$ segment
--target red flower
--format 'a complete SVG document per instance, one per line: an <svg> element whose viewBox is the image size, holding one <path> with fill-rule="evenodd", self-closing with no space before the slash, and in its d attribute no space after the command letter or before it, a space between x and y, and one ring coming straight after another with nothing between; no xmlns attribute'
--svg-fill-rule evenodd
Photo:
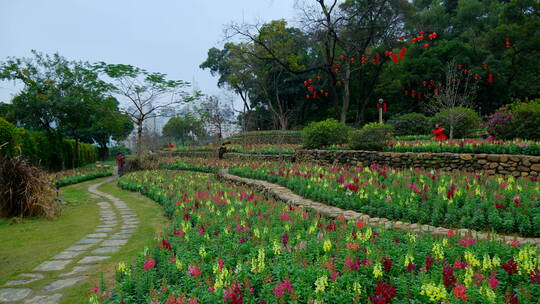
<svg viewBox="0 0 540 304"><path fill-rule="evenodd" d="M386 304L391 302L394 297L395 299L396 293L396 289L389 284L382 281L377 281L376 284L376 289L374 295L371 296L370 299L373 303L380 304Z"/></svg>
<svg viewBox="0 0 540 304"><path fill-rule="evenodd" d="M517 262L512 259L510 259L505 263L500 266L509 274L507 275L512 275L518 272L518 267Z"/></svg>
<svg viewBox="0 0 540 304"><path fill-rule="evenodd" d="M288 234L286 233L284 233L282 237L282 242L284 246L286 246L288 242L289 238Z"/></svg>
<svg viewBox="0 0 540 304"><path fill-rule="evenodd" d="M196 278L200 276L201 274L201 269L197 266L199 265L193 264L195 265L189 265L188 268L188 273L194 277Z"/></svg>
<svg viewBox="0 0 540 304"><path fill-rule="evenodd" d="M453 289L454 296L465 301L467 301L467 296L466 294L467 290L465 286L461 284L456 284L456 285Z"/></svg>
<svg viewBox="0 0 540 304"><path fill-rule="evenodd" d="M154 267L156 263L155 259L146 259L144 262L143 270L148 270L154 268Z"/></svg>
<svg viewBox="0 0 540 304"><path fill-rule="evenodd" d="M383 257L383 267L386 272L389 272L391 269L393 262L391 258Z"/></svg>
<svg viewBox="0 0 540 304"><path fill-rule="evenodd" d="M165 240L162 240L162 248L166 249L171 250L171 243Z"/></svg>
<svg viewBox="0 0 540 304"><path fill-rule="evenodd" d="M449 231L448 229L447 236L447 237L451 237L455 236L455 231L454 231L450 229Z"/></svg>
<svg viewBox="0 0 540 304"><path fill-rule="evenodd" d="M451 287L455 284L456 280L456 278L453 273L454 269L450 267L444 267L443 270L443 282L446 287Z"/></svg>
<svg viewBox="0 0 540 304"><path fill-rule="evenodd" d="M462 246L467 247L476 243L476 240L472 238L468 237L470 238L464 238L466 239L459 240L459 242Z"/></svg>
<svg viewBox="0 0 540 304"><path fill-rule="evenodd" d="M533 284L539 284L540 286L540 269L534 269L536 270L531 270L530 275L530 282Z"/></svg>

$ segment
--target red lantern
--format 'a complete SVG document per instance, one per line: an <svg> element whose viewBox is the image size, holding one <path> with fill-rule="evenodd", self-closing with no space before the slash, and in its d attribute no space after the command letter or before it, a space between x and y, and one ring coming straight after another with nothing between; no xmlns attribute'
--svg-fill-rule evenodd
<svg viewBox="0 0 540 304"><path fill-rule="evenodd" d="M337 81L337 85L341 85L342 84L341 81Z"/></svg>
<svg viewBox="0 0 540 304"><path fill-rule="evenodd" d="M507 36L507 38L505 38L505 44L506 48L509 48L511 45L510 40Z"/></svg>
<svg viewBox="0 0 540 304"><path fill-rule="evenodd" d="M307 82L312 83L313 80L311 78L307 80L309 81Z"/></svg>
<svg viewBox="0 0 540 304"><path fill-rule="evenodd" d="M308 87L308 91L313 92L314 89L313 85L311 85Z"/></svg>
<svg viewBox="0 0 540 304"><path fill-rule="evenodd" d="M408 94L408 90L405 90L404 93L405 96L409 95Z"/></svg>
<svg viewBox="0 0 540 304"><path fill-rule="evenodd" d="M310 95L306 95L306 99L310 99Z"/></svg>
<svg viewBox="0 0 540 304"><path fill-rule="evenodd" d="M354 64L355 62L355 58L351 58L350 61L351 64Z"/></svg>
<svg viewBox="0 0 540 304"><path fill-rule="evenodd" d="M316 78L319 82L321 78L320 76L316 76Z"/></svg>
<svg viewBox="0 0 540 304"><path fill-rule="evenodd" d="M393 60L397 65L398 61L398 56L395 54L391 54Z"/></svg>
<svg viewBox="0 0 540 304"><path fill-rule="evenodd" d="M464 74L466 74L470 71L468 69L464 69L463 73L464 71Z"/></svg>
<svg viewBox="0 0 540 304"><path fill-rule="evenodd" d="M417 39L417 41L421 41L425 38L422 36L418 36Z"/></svg>
<svg viewBox="0 0 540 304"><path fill-rule="evenodd" d="M386 112L387 110L387 103L383 103L382 106L383 112ZM377 110L380 111L381 109L381 104L379 103L377 103Z"/></svg>
<svg viewBox="0 0 540 304"><path fill-rule="evenodd" d="M324 96L328 96L329 93L327 92L323 93L326 95Z"/></svg>
<svg viewBox="0 0 540 304"><path fill-rule="evenodd" d="M320 92L321 94L325 92L324 91L323 89L320 89Z"/></svg>
<svg viewBox="0 0 540 304"><path fill-rule="evenodd" d="M424 80L422 83L423 86L425 87L427 85L427 81Z"/></svg>
<svg viewBox="0 0 540 304"><path fill-rule="evenodd" d="M479 78L479 74L477 73L475 73L474 76L475 79L478 79Z"/></svg>
<svg viewBox="0 0 540 304"><path fill-rule="evenodd" d="M463 66L460 64L458 64L457 67L458 69L462 69Z"/></svg>
<svg viewBox="0 0 540 304"><path fill-rule="evenodd" d="M405 37L403 36L402 36L398 38L400 41L404 41Z"/></svg>
<svg viewBox="0 0 540 304"><path fill-rule="evenodd" d="M307 81L304 81L304 82L305 87L308 83Z"/></svg>
<svg viewBox="0 0 540 304"><path fill-rule="evenodd" d="M313 94L313 98L316 99L317 98L317 94L316 90Z"/></svg>
<svg viewBox="0 0 540 304"><path fill-rule="evenodd" d="M383 106L383 112L386 112L387 110L387 103L384 103Z"/></svg>
<svg viewBox="0 0 540 304"><path fill-rule="evenodd" d="M488 78L488 83L492 84L493 82L493 77L492 73L489 73Z"/></svg>
<svg viewBox="0 0 540 304"><path fill-rule="evenodd" d="M406 48L404 47L400 50L399 59L401 62L404 58L405 52L406 52Z"/></svg>
<svg viewBox="0 0 540 304"><path fill-rule="evenodd" d="M169 146L171 149L174 148L174 144L170 143Z"/></svg>
<svg viewBox="0 0 540 304"><path fill-rule="evenodd" d="M483 64L483 68L486 69L488 69L489 66L487 64Z"/></svg>
<svg viewBox="0 0 540 304"><path fill-rule="evenodd" d="M425 44L422 46L426 49L429 48L429 44L425 43L427 44Z"/></svg>
<svg viewBox="0 0 540 304"><path fill-rule="evenodd" d="M417 38L415 38L417 37L413 38L410 40L414 43L418 42L417 41Z"/></svg>

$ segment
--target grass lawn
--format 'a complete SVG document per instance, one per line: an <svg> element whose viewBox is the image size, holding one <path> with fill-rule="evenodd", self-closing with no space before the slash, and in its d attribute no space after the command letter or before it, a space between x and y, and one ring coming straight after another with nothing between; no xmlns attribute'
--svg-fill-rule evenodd
<svg viewBox="0 0 540 304"><path fill-rule="evenodd" d="M102 200L98 198L92 198L87 191L88 186L102 179L99 179L61 188L61 198L68 204L62 208L62 214L53 220L43 219L24 219L22 223L11 224L11 219L0 219L0 266L0 285L15 278L19 273L29 272L41 263L57 254L66 248L72 245L85 235L92 232L99 222L99 211L96 207L95 203Z"/></svg>
<svg viewBox="0 0 540 304"><path fill-rule="evenodd" d="M63 209L62 215L53 220L41 219L25 219L22 223L12 224L10 219L0 219L0 272L0 285L15 279L19 273L30 272L37 266L72 245L85 235L93 232L96 226L100 224L99 209L95 203L105 200L92 194L87 191L88 186L101 181L105 178L101 178L61 188L61 199L68 203ZM113 195L124 201L137 215L140 222L136 231L125 245L107 261L94 268L88 279L79 285L61 290L64 295L60 303L87 303L86 295L88 291L99 283L102 275L106 281L111 282L114 278L116 264L121 261L128 261L137 256L139 252L152 243L155 237L167 223L160 205L142 195L119 189L113 181L98 188L98 189ZM39 289L44 285L53 281L60 272L42 272L46 278L24 286Z"/></svg>
<svg viewBox="0 0 540 304"><path fill-rule="evenodd" d="M127 244L122 247L120 251L112 255L112 258L103 262L94 270L93 274L85 282L70 289L64 290L64 295L60 303L87 303L86 296L89 290L99 284L100 280L102 276L108 282L108 286L112 286L115 274L115 268L118 262L133 260L143 250L145 246L150 246L153 242L156 235L159 235L168 222L164 216L161 206L152 200L137 193L127 191L119 189L115 183L108 183L98 188L98 190L111 194L127 203L130 208L136 213L140 222L136 231L129 240Z"/></svg>

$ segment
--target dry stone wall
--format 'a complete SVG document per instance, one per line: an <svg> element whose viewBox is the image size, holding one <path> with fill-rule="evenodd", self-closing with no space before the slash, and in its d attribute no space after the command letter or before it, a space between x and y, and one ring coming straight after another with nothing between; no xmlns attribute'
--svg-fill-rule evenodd
<svg viewBox="0 0 540 304"><path fill-rule="evenodd" d="M402 153L386 152L364 151L339 151L317 150L297 150L294 156L296 162L324 165L335 165L368 166L373 163L400 168L411 168L411 167L440 169L450 171L454 170L481 171L491 175L496 174L519 176L540 176L540 156L514 155L484 154L476 154L434 153L416 153L410 152Z"/></svg>

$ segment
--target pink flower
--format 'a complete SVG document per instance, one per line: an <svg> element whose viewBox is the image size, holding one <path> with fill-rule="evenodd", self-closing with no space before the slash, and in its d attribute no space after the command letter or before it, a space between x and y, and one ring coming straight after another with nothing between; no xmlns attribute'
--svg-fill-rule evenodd
<svg viewBox="0 0 540 304"><path fill-rule="evenodd" d="M467 301L467 296L466 294L467 290L465 286L461 284L456 284L454 288L453 287L453 292L455 297L461 299L465 301Z"/></svg>
<svg viewBox="0 0 540 304"><path fill-rule="evenodd" d="M495 290L499 283L500 282L496 279L489 278L488 281L489 284L492 289Z"/></svg>
<svg viewBox="0 0 540 304"><path fill-rule="evenodd" d="M447 235L447 237L451 237L455 236L455 231L451 230L448 230Z"/></svg>
<svg viewBox="0 0 540 304"><path fill-rule="evenodd" d="M195 264L193 265L189 265L188 268L188 273L191 275L196 278L200 276L201 274L201 269Z"/></svg>
<svg viewBox="0 0 540 304"><path fill-rule="evenodd" d="M281 213L280 218L280 220L285 221L286 221L290 219L290 215L289 214L284 212L285 213Z"/></svg>
<svg viewBox="0 0 540 304"><path fill-rule="evenodd" d="M462 246L467 247L476 243L476 240L472 238L468 237L470 238L464 238L466 239L459 240L459 242Z"/></svg>
<svg viewBox="0 0 540 304"><path fill-rule="evenodd" d="M146 259L144 262L143 270L148 270L154 268L154 267L156 263L155 259Z"/></svg>
<svg viewBox="0 0 540 304"><path fill-rule="evenodd" d="M288 292L290 295L292 292L292 286L289 280L287 279L283 281L279 283L278 283L277 287L274 289L274 293L276 297L282 297L285 292Z"/></svg>
<svg viewBox="0 0 540 304"><path fill-rule="evenodd" d="M520 245L520 244L519 240L514 240L512 241L511 241L510 245L515 248L515 247L519 247Z"/></svg>

